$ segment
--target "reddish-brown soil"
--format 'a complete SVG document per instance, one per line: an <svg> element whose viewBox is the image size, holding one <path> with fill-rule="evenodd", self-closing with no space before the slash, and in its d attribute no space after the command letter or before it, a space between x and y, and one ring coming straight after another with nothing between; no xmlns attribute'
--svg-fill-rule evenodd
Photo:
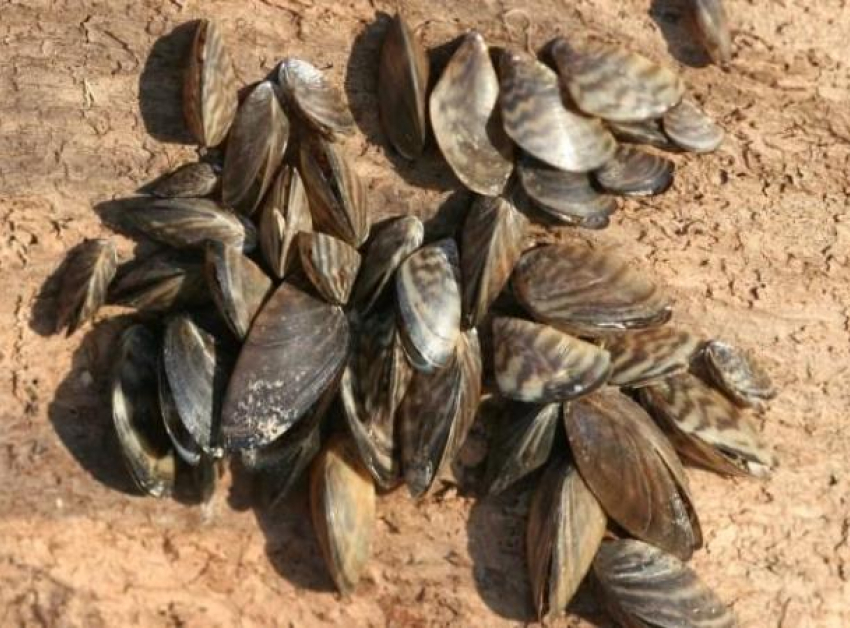
<svg viewBox="0 0 850 628"><path fill-rule="evenodd" d="M186 34L174 28L201 15L219 20L243 83L261 79L285 54L310 58L344 88L363 134L346 144L368 186L375 216L412 212L454 220L465 199L457 183L433 154L412 168L387 153L377 125L375 99L376 52L391 2L360 0L73 1L0 3L0 270L2 278L0 365L0 626L514 625L532 621L523 554L528 485L495 500L476 501L454 491L416 503L401 490L380 499L374 558L356 595L345 601L333 593L312 533L303 487L278 511L259 510L242 484L223 492L210 519L190 504L139 498L133 493L114 446L104 380L115 328L110 310L71 338L50 335L55 284L48 281L68 248L84 238L107 233L92 208L100 202L124 195L192 156L179 111L179 68ZM727 141L715 155L674 155L678 168L675 187L661 197L625 203L607 231L589 236L634 257L675 295L677 320L707 335L719 335L760 353L782 391L758 424L782 462L769 481L727 480L697 470L691 473L707 543L693 561L700 574L735 610L743 627L837 627L850 625L850 343L850 232L847 179L850 153L850 10L844 0L726 0L734 26L735 61L727 72L703 63L674 0L487 0L469 2L411 0L400 2L428 46L438 46L474 26L493 44L537 47L557 33L619 42L680 68L694 94L728 131ZM593 623L604 622L590 598L581 595L575 610ZM551 625L581 625L574 617ZM481 452L464 452L471 465Z"/></svg>

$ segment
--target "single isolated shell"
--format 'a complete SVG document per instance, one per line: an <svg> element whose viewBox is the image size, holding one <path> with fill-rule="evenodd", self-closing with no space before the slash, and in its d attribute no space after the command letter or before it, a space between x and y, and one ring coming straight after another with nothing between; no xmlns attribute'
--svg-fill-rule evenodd
<svg viewBox="0 0 850 628"><path fill-rule="evenodd" d="M341 91L329 83L323 73L308 62L293 58L287 58L281 62L278 71L278 80L282 93L283 99L323 136L331 139L337 134L351 135L354 130L354 120L346 105Z"/></svg>
<svg viewBox="0 0 850 628"><path fill-rule="evenodd" d="M499 98L499 81L491 61L487 45L479 32L472 31L467 34L449 62L430 96L430 116L434 135L447 162L462 183L476 193L495 197L502 192L513 169L512 145L503 129L497 106Z"/></svg>
<svg viewBox="0 0 850 628"><path fill-rule="evenodd" d="M108 302L134 308L138 310L163 311L175 308L185 308L209 303L209 296L203 262L195 255L180 251L165 250L143 259L135 259L121 266L109 288Z"/></svg>
<svg viewBox="0 0 850 628"><path fill-rule="evenodd" d="M175 407L186 429L203 452L215 458L222 457L220 429L221 401L231 365L220 345L214 337L198 327L186 316L180 315L171 319L166 327L163 343L163 365Z"/></svg>
<svg viewBox="0 0 850 628"><path fill-rule="evenodd" d="M608 515L633 536L651 543L686 560L702 543L701 529L695 514L684 471L672 445L640 406L615 388L606 388L577 400L564 409L564 418L569 441L579 472Z"/></svg>
<svg viewBox="0 0 850 628"><path fill-rule="evenodd" d="M559 420L561 407L559 403L541 404L527 404L510 401L506 405L491 435L487 460L487 484L490 495L500 493L516 482L544 465L550 457Z"/></svg>
<svg viewBox="0 0 850 628"><path fill-rule="evenodd" d="M219 186L219 176L214 167L205 161L184 164L156 181L150 188L150 192L153 196L164 198L202 197L211 195Z"/></svg>
<svg viewBox="0 0 850 628"><path fill-rule="evenodd" d="M254 87L240 106L228 139L222 176L222 201L226 206L235 208L246 214L254 213L273 181L282 160L289 138L289 122L279 102L274 84L269 81L264 81Z"/></svg>
<svg viewBox="0 0 850 628"><path fill-rule="evenodd" d="M583 221L606 218L616 210L616 201L612 196L599 193L591 184L589 176L584 173L572 173L552 167L524 153L517 165L519 179L525 192L543 212L559 221L569 224L579 224Z"/></svg>
<svg viewBox="0 0 850 628"><path fill-rule="evenodd" d="M111 391L112 416L123 456L132 477L141 490L155 497L169 496L173 490L176 471L176 460L168 437L164 429L156 392L157 382L157 358L159 350L159 340L150 330L141 325L133 325L124 331L119 340L117 355L112 372Z"/></svg>
<svg viewBox="0 0 850 628"><path fill-rule="evenodd" d="M605 383L610 371L610 357L607 351L548 326L516 318L498 317L493 319L494 372L499 390L506 397L520 401L534 403L547 403L566 400L587 394Z"/></svg>
<svg viewBox="0 0 850 628"><path fill-rule="evenodd" d="M602 543L593 562L593 570L607 604L620 625L696 628L733 628L737 625L733 614L697 576L689 566L662 550L637 540L610 540Z"/></svg>
<svg viewBox="0 0 850 628"><path fill-rule="evenodd" d="M461 334L450 363L442 369L429 373L419 371L414 374L408 391L399 409L403 472L410 494L414 497L421 497L429 491L436 480L448 470L464 442L475 418L481 394L481 375L482 371L480 347L476 329Z"/></svg>
<svg viewBox="0 0 850 628"><path fill-rule="evenodd" d="M623 122L607 121L606 125L611 131L617 140L622 142L647 145L669 151L677 150L677 147L665 133L661 125L661 121L657 119L649 119L635 122Z"/></svg>
<svg viewBox="0 0 850 628"><path fill-rule="evenodd" d="M315 233L304 233L299 236L299 246L301 265L311 282L322 297L334 304L343 305L347 303L361 264L360 253L345 242L327 234Z"/></svg>
<svg viewBox="0 0 850 628"><path fill-rule="evenodd" d="M264 260L275 277L282 279L288 273L297 257L293 241L299 232L312 232L312 222L309 205L301 177L297 170L287 164L284 164L264 200L260 211L259 226L259 241Z"/></svg>
<svg viewBox="0 0 850 628"><path fill-rule="evenodd" d="M412 364L417 370L431 372L447 365L452 358L460 331L461 301L459 282L458 252L454 240L445 239L433 244L420 248L401 263L396 274L396 287L400 333L406 353Z"/></svg>
<svg viewBox="0 0 850 628"><path fill-rule="evenodd" d="M577 51L560 37L551 45L551 53L560 75L576 106L585 113L608 120L619 121L638 121L659 117L681 100L684 92L684 83L674 71L657 64L643 56L623 49L596 44Z"/></svg>
<svg viewBox="0 0 850 628"><path fill-rule="evenodd" d="M224 140L235 116L238 104L238 88L232 60L225 46L217 25L209 20L199 20L192 47L184 85L184 114L190 130L200 144L207 147L217 146Z"/></svg>
<svg viewBox="0 0 850 628"><path fill-rule="evenodd" d="M315 229L338 237L358 249L368 237L370 224L363 183L343 154L332 144L320 139L315 139L301 142L300 151L300 168L308 197Z"/></svg>
<svg viewBox="0 0 850 628"><path fill-rule="evenodd" d="M168 380L164 363L164 356L160 355L157 372L158 392L159 403L165 429L170 439L176 453L184 462L193 467L200 465L203 455L203 450L185 426L179 413Z"/></svg>
<svg viewBox="0 0 850 628"><path fill-rule="evenodd" d="M536 489L529 509L526 542L528 567L535 609L539 618L550 617L563 613L591 566L606 530L607 519L601 507L576 470L564 458L556 458L548 467Z"/></svg>
<svg viewBox="0 0 850 628"><path fill-rule="evenodd" d="M692 101L685 99L666 113L662 119L663 130L670 139L681 148L688 151L699 153L707 153L716 150L722 142L724 135L723 129L718 125L699 107Z"/></svg>
<svg viewBox="0 0 850 628"><path fill-rule="evenodd" d="M206 253L206 274L210 292L223 318L238 339L243 341L255 316L272 288L272 282L265 272L239 250L216 241L212 241L207 244Z"/></svg>
<svg viewBox="0 0 850 628"><path fill-rule="evenodd" d="M327 566L338 590L345 596L353 591L370 556L376 517L376 499L375 488L371 477L359 460L353 444L341 435L332 439L314 462L311 470L310 489L310 500L313 525Z"/></svg>
<svg viewBox="0 0 850 628"><path fill-rule="evenodd" d="M545 65L535 60L508 53L501 58L501 111L506 132L524 151L554 167L572 172L588 172L599 167L612 157L616 144L613 137L600 121L566 109L563 102L557 75Z"/></svg>
<svg viewBox="0 0 850 628"><path fill-rule="evenodd" d="M426 98L430 68L427 54L419 41L413 34L399 11L393 18L384 37L379 64L378 83L378 106L383 129L393 147L405 158L414 159L422 153L427 135Z"/></svg>
<svg viewBox="0 0 850 628"><path fill-rule="evenodd" d="M513 207L510 202L500 197L478 197L473 203L464 225L461 242L461 256L460 261L463 291L463 324L467 327L474 327L482 322L489 308L507 283L515 265L522 252L522 247L528 226L528 219Z"/></svg>
<svg viewBox="0 0 850 628"><path fill-rule="evenodd" d="M727 475L740 475L744 473L762 477L767 475L776 462L772 453L763 442L748 417L722 395L704 384L696 376L684 374L654 384L641 391L641 401L671 438L682 456L705 467Z"/></svg>
<svg viewBox="0 0 850 628"><path fill-rule="evenodd" d="M213 200L193 198L189 199L157 199L145 206L116 213L109 218L120 228L132 231L175 248L202 248L208 240L217 240L248 252L255 248L257 239L255 228L251 222L227 210Z"/></svg>
<svg viewBox="0 0 850 628"><path fill-rule="evenodd" d="M608 252L596 251L579 242L547 245L525 252L516 265L512 279L514 293L520 302L536 319L571 333L593 336L616 330L653 327L667 322L672 314L670 302L658 287L637 271L632 264Z"/></svg>
<svg viewBox="0 0 850 628"><path fill-rule="evenodd" d="M350 339L348 321L340 308L308 294L284 282L269 298L255 319L243 346L230 380L222 411L222 435L225 449L231 451L257 448L269 444L293 427L328 388L335 385L348 358Z"/></svg>
<svg viewBox="0 0 850 628"><path fill-rule="evenodd" d="M701 341L689 332L669 326L665 326L652 329L614 334L606 338L604 346L610 352L612 361L612 371L609 383L616 386L637 387L687 371L691 361L700 349Z"/></svg>
<svg viewBox="0 0 850 628"><path fill-rule="evenodd" d="M67 335L71 335L80 326L93 318L99 309L106 301L108 288L116 272L117 266L117 255L114 243L104 239L87 240L78 246L70 253L62 276L58 299L55 332L67 327Z"/></svg>
<svg viewBox="0 0 850 628"><path fill-rule="evenodd" d="M704 349L704 359L708 372L716 386L731 399L743 407L760 407L763 402L774 398L777 392L768 374L752 355L728 343L717 340L711 340Z"/></svg>
<svg viewBox="0 0 850 628"><path fill-rule="evenodd" d="M611 160L607 162L593 174L596 181L602 188L609 192L626 196L643 196L660 194L669 189L673 182L674 165L672 161L664 157L644 151L638 148L629 146L619 146Z"/></svg>
<svg viewBox="0 0 850 628"><path fill-rule="evenodd" d="M380 227L372 238L364 257L354 290L353 300L363 314L369 313L388 285L400 263L410 254L421 246L424 238L424 227L420 219L415 216L402 216L390 220Z"/></svg>
<svg viewBox="0 0 850 628"><path fill-rule="evenodd" d="M710 57L714 63L722 66L728 64L731 60L731 36L726 12L722 0L690 0L689 4L691 8L697 33Z"/></svg>

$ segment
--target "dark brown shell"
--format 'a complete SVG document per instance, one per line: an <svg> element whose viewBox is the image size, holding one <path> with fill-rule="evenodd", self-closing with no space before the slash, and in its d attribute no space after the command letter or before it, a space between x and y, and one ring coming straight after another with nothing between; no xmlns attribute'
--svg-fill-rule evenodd
<svg viewBox="0 0 850 628"><path fill-rule="evenodd" d="M657 328L611 335L605 339L605 348L610 352L612 360L612 369L610 384L618 386L639 387L660 379L687 371L691 361L700 349L701 340L687 331L668 326L663 326Z"/></svg>
<svg viewBox="0 0 850 628"><path fill-rule="evenodd" d="M635 269L634 265L610 253L595 251L578 241L557 245L547 245L525 252L516 265L512 279L514 293L520 302L536 319L572 333L591 336L617 330L644 328L657 326L669 320L672 312L670 302L657 286Z"/></svg>
<svg viewBox="0 0 850 628"><path fill-rule="evenodd" d="M607 606L625 622L637 622L629 625L692 628L734 628L737 624L734 615L696 575L692 569L681 561L657 548L635 540L611 540L603 542L593 563L594 574L601 587Z"/></svg>
<svg viewBox="0 0 850 628"><path fill-rule="evenodd" d="M345 102L342 91L330 84L322 72L306 61L289 57L282 61L278 70L278 80L284 100L296 111L316 130L325 137L331 139L338 134L351 135L354 130L354 120Z"/></svg>
<svg viewBox="0 0 850 628"><path fill-rule="evenodd" d="M379 65L378 82L378 105L383 129L393 147L405 158L414 159L422 153L425 144L427 132L426 92L428 87L430 68L428 56L418 39L414 36L400 12L393 17L384 37Z"/></svg>
<svg viewBox="0 0 850 628"><path fill-rule="evenodd" d="M326 234L316 233L304 233L299 236L299 249L302 268L319 294L331 303L342 305L347 303L361 264L360 253L343 241Z"/></svg>
<svg viewBox="0 0 850 628"><path fill-rule="evenodd" d="M116 272L117 266L117 255L114 243L104 239L93 239L84 242L73 249L69 255L62 276L58 299L55 330L57 333L67 326L67 335L71 335L80 326L93 318L99 309L106 301L108 288Z"/></svg>
<svg viewBox="0 0 850 628"><path fill-rule="evenodd" d="M529 221L506 200L500 197L478 197L473 203L465 222L462 233L460 262L463 294L463 324L467 327L474 327L482 322L489 308L506 284L521 253Z"/></svg>
<svg viewBox="0 0 850 628"><path fill-rule="evenodd" d="M731 36L726 12L722 0L688 0L691 8L697 33L710 57L714 63L723 66L731 62Z"/></svg>
<svg viewBox="0 0 850 628"><path fill-rule="evenodd" d="M222 411L222 432L225 449L230 451L256 448L269 444L293 427L329 386L335 386L349 355L350 336L348 323L342 310L308 294L285 282L271 296L256 317L242 349L230 380Z"/></svg>
<svg viewBox="0 0 850 628"><path fill-rule="evenodd" d="M237 209L246 214L252 214L257 208L274 179L283 157L289 138L289 122L280 104L274 84L265 80L254 87L240 106L228 139L222 176L222 200L225 205Z"/></svg>
<svg viewBox="0 0 850 628"><path fill-rule="evenodd" d="M300 153L300 171L303 178L312 213L313 223L316 230L331 234L349 243L358 249L368 237L370 224L363 183L348 161L335 145L320 139L301 142Z"/></svg>
<svg viewBox="0 0 850 628"><path fill-rule="evenodd" d="M633 146L619 146L611 160L607 162L593 174L596 181L604 190L616 194L627 196L645 196L663 193L673 184L674 165L672 161L662 156L647 152Z"/></svg>
<svg viewBox="0 0 850 628"><path fill-rule="evenodd" d="M605 383L610 371L610 357L605 350L547 326L516 318L498 317L493 319L494 370L497 384L502 395L515 400L532 403L547 403L566 400L587 394Z"/></svg>
<svg viewBox="0 0 850 628"><path fill-rule="evenodd" d="M184 164L156 181L150 188L150 194L162 198L185 198L210 196L219 186L219 176L214 167L205 161Z"/></svg>
<svg viewBox="0 0 850 628"><path fill-rule="evenodd" d="M176 453L184 462L193 467L200 465L203 455L203 450L186 428L179 413L166 375L163 356L160 355L157 372L158 390L159 403L165 429L170 439Z"/></svg>
<svg viewBox="0 0 850 628"><path fill-rule="evenodd" d="M684 92L684 85L680 77L673 71L657 64L643 56L623 49L599 44L576 50L563 39L558 39L551 45L551 53L563 81L577 107L586 113L606 120L623 121L637 121L660 117L681 100Z"/></svg>
<svg viewBox="0 0 850 628"><path fill-rule="evenodd" d="M214 22L205 19L199 21L192 46L184 84L184 114L190 130L201 145L211 147L219 145L225 138L235 116L238 104L237 92L238 88L232 60L225 46L219 30Z"/></svg>
<svg viewBox="0 0 850 628"><path fill-rule="evenodd" d="M204 272L204 264L198 256L172 250L165 250L143 259L135 259L121 266L109 288L108 302L134 308L139 310L162 311L174 308L185 308L204 304L209 302L210 297Z"/></svg>
<svg viewBox="0 0 850 628"><path fill-rule="evenodd" d="M624 122L606 121L606 125L618 141L622 142L647 145L669 151L677 150L676 146L664 132L659 119L651 119L633 122Z"/></svg>
<svg viewBox="0 0 850 628"><path fill-rule="evenodd" d="M309 205L301 177L296 168L284 164L264 200L260 210L259 229L259 241L264 260L275 277L281 279L288 273L297 257L297 249L293 244L299 232L312 232L312 222Z"/></svg>
<svg viewBox="0 0 850 628"><path fill-rule="evenodd" d="M545 65L533 59L525 59L515 54L505 54L500 64L501 76L501 110L506 132L511 139L527 153L557 168L573 172L588 172L599 167L612 157L616 144L613 137L600 121L566 109L563 102L557 75Z"/></svg>
<svg viewBox="0 0 850 628"><path fill-rule="evenodd" d="M774 398L778 394L768 374L751 354L723 341L711 340L704 349L704 362L714 384L735 403L743 407L759 407L766 401Z"/></svg>
<svg viewBox="0 0 850 628"><path fill-rule="evenodd" d="M605 388L573 402L564 412L566 430L576 464L583 478L609 516L632 535L686 559L702 544L701 530L689 495L687 479L673 446L640 406L614 388Z"/></svg>
<svg viewBox="0 0 850 628"><path fill-rule="evenodd" d="M492 64L487 46L480 33L472 31L465 35L460 47L456 50L431 94L429 104L431 123L434 135L447 162L462 183L478 194L496 196L502 192L513 169L513 155L512 144L503 129L498 109L499 81Z"/></svg>
<svg viewBox="0 0 850 628"><path fill-rule="evenodd" d="M461 305L458 252L454 240L445 239L436 243L420 248L403 261L396 274L396 287L399 328L405 350L413 366L418 370L429 372L446 366L452 358L460 331Z"/></svg>
<svg viewBox="0 0 850 628"><path fill-rule="evenodd" d="M684 150L699 153L707 153L716 150L722 142L725 134L722 128L718 125L699 107L692 101L685 99L666 113L662 119L662 123L665 134L677 145Z"/></svg>

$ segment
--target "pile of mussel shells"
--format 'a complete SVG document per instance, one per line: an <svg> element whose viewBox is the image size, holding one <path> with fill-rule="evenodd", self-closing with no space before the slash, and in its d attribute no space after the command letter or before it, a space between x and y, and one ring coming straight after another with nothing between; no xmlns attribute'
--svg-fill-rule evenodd
<svg viewBox="0 0 850 628"><path fill-rule="evenodd" d="M563 613L583 580L590 578L614 618L628 626L732 626L733 615L685 564L703 540L682 460L730 476L765 476L776 463L746 408L759 408L776 394L769 377L749 353L718 339L703 338L671 323L672 301L633 261L566 236L557 244L537 244L530 236L530 219L515 192L521 189L544 213L570 225L601 227L613 209L609 194L655 193L669 184L672 169L662 156L617 144L615 137L697 152L715 149L723 134L684 94L679 76L635 53L604 47L575 48L559 39L546 48L555 69L533 58L489 49L480 33L467 33L429 93L429 58L400 15L387 29L379 69L380 112L389 142L406 158L420 155L430 134L459 180L476 194L457 236L428 241L420 218L402 215L372 226L366 188L338 140L355 129L341 93L316 67L301 59L283 59L272 77L251 87L240 103L232 62L215 23L199 21L186 72L185 117L205 157L167 174L104 218L119 231L164 245L151 256L119 263L115 245L107 240L86 240L70 254L60 289L57 327L72 332L91 319L105 302L134 308L140 315L121 335L111 374L111 412L127 468L141 490L158 498L172 494L178 475L192 471L206 500L213 495L223 460L234 460L264 480L276 504L305 472L314 528L332 580L344 595L353 591L371 553L378 494L405 485L411 496L422 499L452 479L452 466L486 398L490 441L484 472L487 494L497 494L534 473L536 482L528 516L527 558L535 611L541 617Z"/></svg>

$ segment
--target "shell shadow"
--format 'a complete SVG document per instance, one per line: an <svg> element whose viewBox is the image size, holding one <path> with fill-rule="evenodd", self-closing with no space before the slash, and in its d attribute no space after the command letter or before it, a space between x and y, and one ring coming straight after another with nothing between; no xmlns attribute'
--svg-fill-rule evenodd
<svg viewBox="0 0 850 628"><path fill-rule="evenodd" d="M649 11L649 16L658 26L666 42L670 54L681 63L691 67L700 68L708 66L711 62L707 53L695 35L695 30L686 0L652 0Z"/></svg>
<svg viewBox="0 0 850 628"><path fill-rule="evenodd" d="M141 115L146 131L158 141L169 143L192 144L194 140L184 120L182 91L185 62L188 57L198 20L192 20L178 26L170 32L158 38L150 50L139 80L139 105Z"/></svg>

